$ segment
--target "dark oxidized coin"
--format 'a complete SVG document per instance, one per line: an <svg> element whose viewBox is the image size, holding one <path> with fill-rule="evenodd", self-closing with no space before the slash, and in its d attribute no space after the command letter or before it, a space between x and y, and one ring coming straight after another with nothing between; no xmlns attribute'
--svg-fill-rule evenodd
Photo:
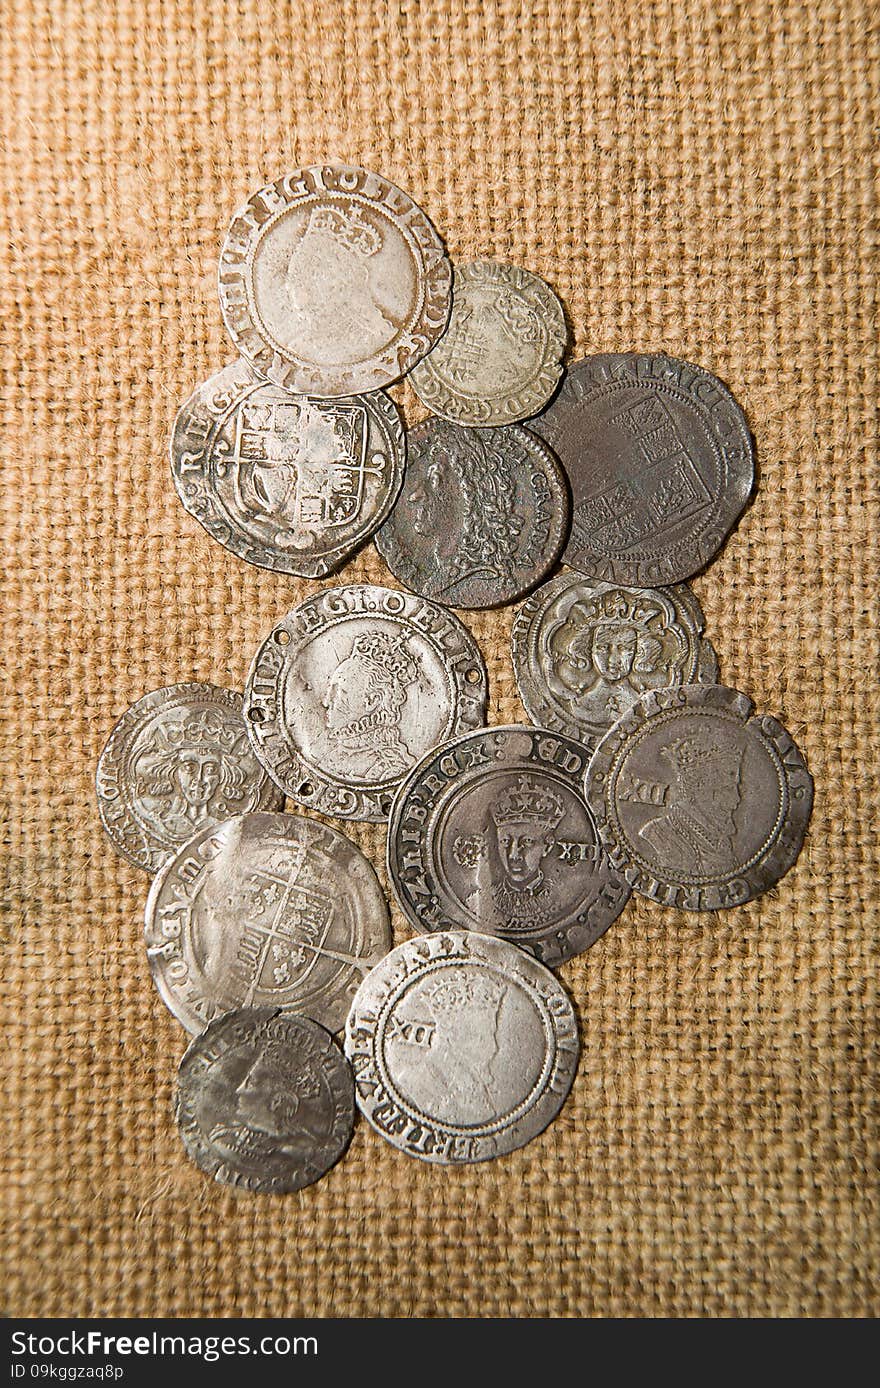
<svg viewBox="0 0 880 1388"><path fill-rule="evenodd" d="M726 386L700 367L662 355L599 355L571 364L553 404L529 425L550 444L568 474L572 493L572 530L563 558L574 568L590 576L633 586L661 586L687 579L712 559L747 502L753 483L753 444L745 416Z"/></svg>
<svg viewBox="0 0 880 1388"><path fill-rule="evenodd" d="M712 645L701 636L705 622L698 601L688 587L679 585L663 589L641 589L590 580L571 572L562 572L540 588L519 610L512 631L513 663L521 698L532 721L591 747L644 692L677 684L716 683L719 670Z"/></svg>
<svg viewBox="0 0 880 1388"><path fill-rule="evenodd" d="M215 539L240 558L266 569L318 578L336 569L369 536L389 513L403 479L404 441L401 421L393 402L381 392L349 399L325 400L293 395L262 379L244 360L228 366L199 386L177 415L171 442L171 462L174 481L183 505Z"/></svg>
<svg viewBox="0 0 880 1388"><path fill-rule="evenodd" d="M252 751L242 715L242 696L234 691L204 683L172 685L146 694L128 709L113 729L98 762L96 781L98 805L102 821L117 850L133 864L155 874L195 833L235 814L282 807L283 795L264 772Z"/></svg>
<svg viewBox="0 0 880 1388"><path fill-rule="evenodd" d="M525 428L516 425L491 429L466 428L435 418L416 427L408 436L406 481L399 501L376 538L377 547L394 574L412 590L445 604L465 608L486 608L513 601L534 586L556 561L568 531L569 502L565 480L551 451Z"/></svg>
<svg viewBox="0 0 880 1388"><path fill-rule="evenodd" d="M448 743L421 761L404 783L394 805L388 833L388 867L395 893L406 916L422 933L462 928L506 938L552 966L591 946L620 914L630 895L628 884L603 851L594 819L584 800L582 782L588 758L584 748L550 731L519 726L487 728Z"/></svg>
<svg viewBox="0 0 880 1388"><path fill-rule="evenodd" d="M811 811L814 785L798 748L785 728L771 716L756 713L748 696L720 685L678 687L646 694L611 728L594 753L586 778L587 797L612 862L638 892L662 903L690 910L715 910L741 904L770 888L792 867L800 851Z"/></svg>
<svg viewBox="0 0 880 1388"><path fill-rule="evenodd" d="M176 1116L186 1151L197 1166L220 1183L257 1193L279 1193L298 1190L320 1179L342 1155L350 1139L354 1120L354 1089L351 1069L332 1037L316 1022L279 1013L275 1008L265 1007L232 1011L217 1019L191 1043L179 1066Z"/></svg>

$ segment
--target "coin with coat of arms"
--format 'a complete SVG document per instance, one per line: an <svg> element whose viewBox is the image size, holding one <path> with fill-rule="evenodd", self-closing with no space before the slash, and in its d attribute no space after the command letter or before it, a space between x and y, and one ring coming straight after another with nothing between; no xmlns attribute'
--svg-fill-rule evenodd
<svg viewBox="0 0 880 1388"><path fill-rule="evenodd" d="M345 1051L354 1069L356 1102L374 1129L393 1145L420 1160L447 1165L478 1162L503 1155L526 1144L544 1130L562 1107L574 1077L580 1050L574 1007L553 972L506 941L466 931L450 931L407 941L389 953L359 988L346 1024Z"/></svg>
<svg viewBox="0 0 880 1388"><path fill-rule="evenodd" d="M518 612L512 631L513 664L522 701L532 721L591 747L647 690L681 684L717 682L718 664L713 647L702 635L705 620L695 595L684 585L658 589L631 588L584 578L576 573L561 572L533 594Z"/></svg>
<svg viewBox="0 0 880 1388"><path fill-rule="evenodd" d="M404 783L394 803L388 834L388 867L394 891L405 915L420 932L436 932L456 927L501 936L553 967L591 946L617 918L629 899L631 889L603 850L594 818L584 799L582 782L589 755L581 745L548 730L515 725L483 729L442 746L421 761Z"/></svg>
<svg viewBox="0 0 880 1388"><path fill-rule="evenodd" d="M698 572L716 553L749 499L754 477L753 443L745 415L725 385L700 367L663 355L596 355L571 364L551 405L529 425L552 446L569 477L572 494L572 529L563 557L571 567L589 576L631 586L662 586L679 582Z"/></svg>
<svg viewBox="0 0 880 1388"><path fill-rule="evenodd" d="M294 395L260 378L246 361L226 366L198 388L178 413L171 440L171 464L175 485L184 506L216 540L242 559L266 569L316 578L335 570L382 523L392 507L403 479L404 437L399 414L390 398L380 391L354 399L324 400Z"/></svg>
<svg viewBox="0 0 880 1388"><path fill-rule="evenodd" d="M448 327L437 345L412 371L411 384L424 403L437 415L462 425L487 427L510 424L534 415L546 405L560 378L567 335L563 305L545 283L534 274L510 264L482 261L454 267L452 305Z"/></svg>
<svg viewBox="0 0 880 1388"><path fill-rule="evenodd" d="M694 911L718 910L742 904L773 886L793 865L802 846L812 806L813 783L796 743L775 718L755 712L753 701L736 690L716 685L693 685L652 692L642 696L600 741L586 774L586 793L610 858L636 891L666 905Z"/></svg>
<svg viewBox="0 0 880 1388"><path fill-rule="evenodd" d="M442 243L429 219L408 195L384 178L361 168L343 164L295 169L255 192L234 215L219 258L219 286L222 315L238 351L267 379L290 391L324 398L364 394L396 381L430 350L445 329L449 315L452 273Z"/></svg>
<svg viewBox="0 0 880 1388"><path fill-rule="evenodd" d="M248 676L245 693L245 718L256 756L278 785L293 799L330 816L380 821L387 818L395 791L411 767L431 748L484 722L487 691L486 671L476 642L461 621L446 609L412 594L371 585L350 585L312 594L277 622L258 651Z"/></svg>
<svg viewBox="0 0 880 1388"><path fill-rule="evenodd" d="M359 849L342 834L314 820L291 814L255 813L233 818L197 833L154 879L145 910L145 938L152 975L168 1008L189 1031L199 1032L220 1013L237 1007L269 1005L309 1017L334 1031L342 1025L358 984L392 944L387 906L373 869Z"/></svg>
<svg viewBox="0 0 880 1388"><path fill-rule="evenodd" d="M242 714L242 696L237 692L206 683L184 683L151 691L132 705L115 725L98 761L96 779L97 802L103 825L118 851L135 866L154 874L198 831L238 813L282 808L283 796L253 755Z"/></svg>
<svg viewBox="0 0 880 1388"><path fill-rule="evenodd" d="M264 1007L233 1010L216 1019L190 1044L179 1066L175 1115L187 1154L200 1169L222 1184L251 1192L272 1194L298 1190L320 1179L341 1157L352 1135L355 1109L352 1070L337 1044L324 1028L310 1020Z"/></svg>
<svg viewBox="0 0 880 1388"><path fill-rule="evenodd" d="M516 425L489 429L466 429L434 417L417 426L408 434L406 482L397 504L375 539L376 547L394 574L412 590L445 604L465 608L486 608L513 601L533 587L556 561L568 534L569 504L566 480L550 450L525 428Z"/></svg>

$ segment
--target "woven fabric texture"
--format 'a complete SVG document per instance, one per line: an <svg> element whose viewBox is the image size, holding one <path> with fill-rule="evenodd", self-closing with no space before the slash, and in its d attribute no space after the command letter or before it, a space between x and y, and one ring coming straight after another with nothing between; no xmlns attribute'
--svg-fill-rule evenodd
<svg viewBox="0 0 880 1388"><path fill-rule="evenodd" d="M871 0L392 0L316 5L307 0L6 0L0 29L5 263L0 290L4 515L5 728L4 1045L1 1309L20 1315L627 1316L856 1316L877 1314L877 858L877 552L875 203L878 31ZM436 222L454 259L509 259L543 276L568 304L574 351L666 350L718 373L747 410L759 451L757 496L720 556L695 583L723 675L793 731L816 779L816 806L804 854L778 888L745 908L703 918L636 901L596 947L560 970L583 1022L583 1059L561 1118L526 1149L483 1167L444 1170L405 1158L360 1122L346 1159L319 1185L285 1198L246 1197L213 1185L185 1160L171 1114L176 1067L187 1040L152 988L140 933L147 878L120 860L101 830L92 789L96 758L116 717L147 689L194 678L239 687L266 628L314 585L262 572L228 555L183 511L171 484L166 445L176 409L197 383L232 357L215 295L218 252L230 215L251 190L290 167L332 159L366 164L406 188ZM513 609L465 617L488 659L491 723L522 719L508 652ZM371 545L342 569L341 581L394 582ZM384 830L348 829L382 871ZM394 390L412 422L421 409L406 385Z"/></svg>

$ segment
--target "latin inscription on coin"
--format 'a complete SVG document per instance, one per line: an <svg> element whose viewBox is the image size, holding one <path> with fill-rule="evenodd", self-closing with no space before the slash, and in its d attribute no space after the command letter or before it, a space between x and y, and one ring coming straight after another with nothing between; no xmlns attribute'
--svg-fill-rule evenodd
<svg viewBox="0 0 880 1388"><path fill-rule="evenodd" d="M232 1011L217 1019L191 1043L179 1066L176 1117L187 1153L199 1168L222 1184L260 1193L295 1191L316 1181L332 1167L345 1150L352 1134L355 1104L351 1069L332 1037L317 1023L267 1007Z"/></svg>
<svg viewBox="0 0 880 1388"><path fill-rule="evenodd" d="M450 613L418 596L379 587L354 585L316 592L281 619L259 650L248 677L244 710L255 753L274 780L294 799L335 817L375 820L387 819L394 793L407 772L430 748L484 722L487 687L485 668L476 643L461 622Z"/></svg>
<svg viewBox="0 0 880 1388"><path fill-rule="evenodd" d="M705 619L692 591L683 585L661 589L636 589L590 580L566 571L538 589L517 614L512 633L513 665L523 702L532 720L591 747L647 690L680 684L716 683L718 670L716 656L709 642L701 637Z"/></svg>
<svg viewBox="0 0 880 1388"><path fill-rule="evenodd" d="M451 269L439 238L427 217L406 194L384 179L361 168L337 165L297 169L255 192L234 216L221 254L219 272L220 298L224 320L238 350L264 377L290 391L322 397L356 395L379 388L399 378L428 351L446 327L450 307Z"/></svg>
<svg viewBox="0 0 880 1388"><path fill-rule="evenodd" d="M739 905L769 888L791 868L800 850L812 807L813 784L798 748L784 727L770 716L755 714L752 701L736 690L710 685L684 687L644 694L598 745L586 777L587 794L610 858L637 891L663 903L691 910L712 910Z"/></svg>
<svg viewBox="0 0 880 1388"><path fill-rule="evenodd" d="M602 355L581 360L569 366L560 391L546 411L529 425L551 444L571 482L573 509L571 538L562 557L572 567L588 575L627 585L658 586L679 582L697 572L713 557L744 507L753 483L753 444L744 414L723 383L699 367L662 355Z"/></svg>
<svg viewBox="0 0 880 1388"><path fill-rule="evenodd" d="M628 884L607 858L581 787L588 756L582 747L550 731L516 726L479 730L438 749L415 768L396 798L389 828L388 863L394 890L407 917L421 931L440 931L456 927L501 936L529 951L548 965L556 965L593 944L621 912L630 895Z"/></svg>
<svg viewBox="0 0 880 1388"><path fill-rule="evenodd" d="M98 806L102 821L117 850L135 865L155 874L195 832L237 813L282 807L283 797L253 755L242 714L242 699L239 693L203 682L168 686L145 695L128 709L114 728L98 762L96 781Z"/></svg>
<svg viewBox="0 0 880 1388"><path fill-rule="evenodd" d="M448 328L434 349L414 369L410 380L419 397L438 415L463 425L486 427L509 424L536 414L551 396L560 378L567 335L562 305L546 284L536 276L516 266L482 261L454 269L452 308Z"/></svg>
<svg viewBox="0 0 880 1388"><path fill-rule="evenodd" d="M259 813L234 818L194 836L155 879L146 906L146 943L153 976L166 1005L189 1031L197 1032L221 1012L237 1007L271 1005L312 1018L333 1031L341 1026L360 980L392 945L387 907L373 869L358 848L336 830L296 815Z"/></svg>
<svg viewBox="0 0 880 1388"><path fill-rule="evenodd" d="M410 588L437 601L465 608L489 607L514 600L534 585L558 558L568 532L569 506L566 482L549 449L526 429L515 425L496 429L467 429L433 418L416 427L409 436L406 484L395 508L376 538L377 547L395 575Z"/></svg>
<svg viewBox="0 0 880 1388"><path fill-rule="evenodd" d="M574 1010L553 973L505 941L467 932L452 931L408 941L391 952L359 989L346 1025L345 1049L354 1069L357 1104L373 1127L393 1145L422 1160L446 1164L477 1162L502 1155L526 1144L549 1124L565 1101L576 1069L579 1047Z"/></svg>
<svg viewBox="0 0 880 1388"><path fill-rule="evenodd" d="M391 400L380 392L354 399L322 400L293 395L260 379L245 361L226 366L197 389L178 414L171 442L172 473L177 491L186 509L223 545L248 562L280 572L318 578L332 571L380 525L392 506L403 477L404 444L401 420Z"/></svg>

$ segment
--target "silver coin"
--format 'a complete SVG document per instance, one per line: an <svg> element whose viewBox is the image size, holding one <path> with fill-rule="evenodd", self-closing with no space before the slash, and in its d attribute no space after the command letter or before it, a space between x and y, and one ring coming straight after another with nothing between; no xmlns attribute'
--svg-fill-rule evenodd
<svg viewBox="0 0 880 1388"><path fill-rule="evenodd" d="M526 429L516 425L495 429L466 429L439 419L429 419L409 432L406 485L397 504L375 539L377 548L394 574L412 590L442 603L463 608L485 608L511 602L533 587L556 561L567 536L569 516L568 490L564 477L550 450Z"/></svg>
<svg viewBox="0 0 880 1388"><path fill-rule="evenodd" d="M411 767L433 747L484 722L487 691L486 671L477 645L463 624L451 613L417 596L380 587L352 585L312 594L278 622L256 654L245 690L245 716L255 753L270 775L293 799L334 817L380 821L387 818L395 791Z"/></svg>
<svg viewBox="0 0 880 1388"><path fill-rule="evenodd" d="M701 368L666 355L598 355L571 364L559 392L547 410L529 424L551 445L569 477L573 506L571 535L563 556L566 563L589 576L633 586L663 586L681 581L696 573L714 556L746 504L754 480L753 442L744 413L724 384Z"/></svg>
<svg viewBox="0 0 880 1388"><path fill-rule="evenodd" d="M717 658L711 644L701 636L705 622L699 603L690 589L682 585L661 589L637 589L593 580L565 571L541 587L519 610L512 631L513 664L522 701L532 721L591 747L647 690L680 684L717 683Z"/></svg>
<svg viewBox="0 0 880 1388"><path fill-rule="evenodd" d="M235 214L221 252L219 271L220 304L224 320L239 353L265 378L290 391L327 398L363 394L396 381L430 349L445 329L450 309L451 268L435 228L408 195L383 178L356 166L335 165L298 169L257 190Z"/></svg>
<svg viewBox="0 0 880 1388"><path fill-rule="evenodd" d="M631 893L627 882L606 856L592 815L584 799L582 781L588 758L583 747L550 731L521 726L481 729L435 750L412 771L395 800L388 833L388 866L394 892L406 917L422 933L461 927L507 939L553 967L591 946L621 913Z"/></svg>
<svg viewBox="0 0 880 1388"><path fill-rule="evenodd" d="M351 1069L332 1037L317 1023L266 1007L231 1011L218 1018L190 1044L179 1066L176 1118L186 1151L195 1164L218 1182L255 1193L280 1193L298 1190L318 1180L337 1162L347 1146L353 1130L355 1106Z"/></svg>
<svg viewBox="0 0 880 1388"><path fill-rule="evenodd" d="M237 1007L269 1005L309 1017L334 1031L342 1025L359 982L392 944L387 906L373 869L359 849L339 832L311 819L289 814L255 813L227 820L194 836L154 879L145 910L145 938L152 975L166 1005L188 1031L199 1032L220 1013Z"/></svg>
<svg viewBox="0 0 880 1388"><path fill-rule="evenodd" d="M570 1000L553 973L507 941L469 932L452 931L411 940L392 950L359 989L346 1024L345 1049L354 1069L357 1104L373 1127L394 1146L424 1161L445 1164L478 1162L502 1155L522 1146L543 1131L561 1109L575 1074L579 1051L577 1024Z"/></svg>
<svg viewBox="0 0 880 1388"><path fill-rule="evenodd" d="M182 503L213 537L241 559L267 569L318 578L336 569L382 523L392 507L403 479L404 439L400 417L392 401L382 393L329 401L293 395L261 379L245 361L229 365L199 386L177 415L171 442L172 475Z"/></svg>
<svg viewBox="0 0 880 1388"><path fill-rule="evenodd" d="M756 713L748 696L720 685L675 687L643 695L600 742L587 771L586 792L609 856L637 892L668 905L694 911L717 910L742 904L775 884L795 862L804 838L812 807L813 784L797 746L785 728L772 717Z"/></svg>
<svg viewBox="0 0 880 1388"><path fill-rule="evenodd" d="M454 267L452 309L446 332L429 354L412 371L411 384L423 402L439 416L462 425L487 427L510 424L534 415L545 406L559 381L567 336L563 305L546 284L534 274L510 264L482 261Z"/></svg>
<svg viewBox="0 0 880 1388"><path fill-rule="evenodd" d="M194 833L233 815L256 810L282 808L283 798L252 752L242 714L242 697L238 692L205 683L185 683L158 689L140 698L117 722L100 756L96 776L97 803L103 824L118 851L130 862L152 874L158 871Z"/></svg>

